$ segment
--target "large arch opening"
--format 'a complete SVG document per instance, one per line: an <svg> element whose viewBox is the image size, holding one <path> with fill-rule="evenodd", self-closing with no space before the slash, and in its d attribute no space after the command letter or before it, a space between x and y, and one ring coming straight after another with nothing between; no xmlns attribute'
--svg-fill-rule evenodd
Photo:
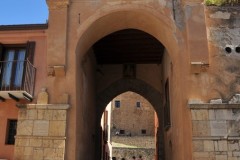
<svg viewBox="0 0 240 160"><path fill-rule="evenodd" d="M163 96L165 91L164 87L167 81L171 82L170 78L171 74L172 64L177 63L178 52L183 48L178 48L178 43L172 31L174 30L169 22L163 21L142 9L130 11L125 10L105 15L95 21L89 26L86 25L79 29L80 37L76 50L77 74L77 80L78 84L76 90L76 95L82 98L77 100L77 121L76 125L77 133L77 139L76 144L78 152L77 155L78 159L99 159L101 156L100 131L101 133L100 122L101 116L107 104L116 96L127 91L133 91L145 97L153 106L159 118L159 127L158 138L162 141L158 143L159 154L158 159L164 159L164 110L165 97Z"/></svg>

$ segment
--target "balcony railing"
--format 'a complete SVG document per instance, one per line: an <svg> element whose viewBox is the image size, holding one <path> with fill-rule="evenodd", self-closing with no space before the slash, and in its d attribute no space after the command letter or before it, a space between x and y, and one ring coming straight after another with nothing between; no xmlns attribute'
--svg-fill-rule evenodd
<svg viewBox="0 0 240 160"><path fill-rule="evenodd" d="M17 101L20 99L24 98L30 101L32 100L33 96L34 89L35 79L36 68L27 60L23 61L0 61L0 98L3 102L5 99L9 99L11 98Z"/></svg>

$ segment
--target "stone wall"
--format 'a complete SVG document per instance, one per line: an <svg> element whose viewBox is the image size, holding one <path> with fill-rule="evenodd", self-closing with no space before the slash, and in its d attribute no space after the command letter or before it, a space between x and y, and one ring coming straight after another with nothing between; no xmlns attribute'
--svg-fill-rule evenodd
<svg viewBox="0 0 240 160"><path fill-rule="evenodd" d="M239 134L240 128L239 130L240 123L239 125L240 113L240 104L190 104L192 119L192 129L193 135L192 139L193 143L192 142L193 150L193 160L236 160L240 159L240 138Z"/></svg>
<svg viewBox="0 0 240 160"><path fill-rule="evenodd" d="M155 137L153 136L135 136L131 137L121 136L113 136L111 140L113 148L114 147L115 147L114 143L125 145L126 145L137 148L148 148L155 149L156 145L155 147Z"/></svg>
<svg viewBox="0 0 240 160"><path fill-rule="evenodd" d="M155 137L153 136L135 136L131 137L121 136L113 136L112 139L112 157L115 157L120 160L121 158L125 158L127 160L132 158L132 156L133 156L137 157L141 155L142 156L144 160L152 160L154 159L155 151Z"/></svg>
<svg viewBox="0 0 240 160"><path fill-rule="evenodd" d="M15 144L15 148L14 159L17 160L64 160L65 147L66 135L66 122L67 110L69 107L69 105L42 105L32 105L20 106L18 118L17 132Z"/></svg>
<svg viewBox="0 0 240 160"><path fill-rule="evenodd" d="M154 135L154 117L155 119L154 109L152 106L145 98L138 94L133 92L129 91L119 95L113 99L112 108L111 126L112 134L114 135L117 131L122 130L124 130L126 135L139 136L143 135L152 136ZM120 101L120 107L115 107L115 101ZM140 107L137 107L135 103L140 102ZM146 134L142 134L142 130L146 130Z"/></svg>
<svg viewBox="0 0 240 160"><path fill-rule="evenodd" d="M150 149L134 148L113 148L113 157L116 157L116 160L121 160L121 158L126 158L124 159L128 160L132 159L132 156L138 157L140 154L144 160L154 160L154 155L155 151L154 149Z"/></svg>

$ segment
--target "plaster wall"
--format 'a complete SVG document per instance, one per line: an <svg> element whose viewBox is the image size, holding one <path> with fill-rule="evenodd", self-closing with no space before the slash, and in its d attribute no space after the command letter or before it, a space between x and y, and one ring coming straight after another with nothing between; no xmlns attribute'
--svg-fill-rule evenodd
<svg viewBox="0 0 240 160"><path fill-rule="evenodd" d="M8 120L17 120L18 118L18 109L15 105L15 101L11 100L9 100L8 103L1 104L0 111L0 124L1 128L0 141L0 159L4 159L13 160L14 145L7 145L6 142L7 130L7 126Z"/></svg>
<svg viewBox="0 0 240 160"><path fill-rule="evenodd" d="M33 64L36 68L36 73L34 91L34 98L32 103L36 103L36 97L38 93L41 89L42 87L46 86L47 72L45 65L46 67L46 47L47 49L46 40L46 31L44 30L26 30L22 31L1 31L0 36L0 43L5 44L25 44L29 41L35 41L36 43L34 55L34 60ZM0 158L5 158L9 160L13 160L14 145L5 145L7 122L8 119L18 119L18 109L16 106L16 102L12 100L7 100L4 102L0 102L1 104L0 111L0 115L1 123L0 121L1 131L2 131L0 137Z"/></svg>

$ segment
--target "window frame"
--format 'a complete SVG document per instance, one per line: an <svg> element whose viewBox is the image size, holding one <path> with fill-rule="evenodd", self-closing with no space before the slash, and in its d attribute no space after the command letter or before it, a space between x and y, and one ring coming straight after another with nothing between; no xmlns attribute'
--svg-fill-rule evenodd
<svg viewBox="0 0 240 160"><path fill-rule="evenodd" d="M24 79L26 71L26 65L25 61L29 61L32 65L33 64L35 48L36 44L35 41L28 41L27 43L11 44L4 44L0 43L0 61L3 62L6 55L7 51L13 49L14 51L14 61L16 61L17 63L16 57L21 49L25 49L25 55L23 67L23 73L21 79L22 77L21 85L16 87L14 87L14 81L17 75L16 72L16 63L13 63L13 67L12 65L13 70L11 72L10 87L6 87L10 90L15 90L22 87L25 82ZM3 77L3 72L1 72L5 69L2 67L4 67L2 63L0 65L0 79L2 83ZM1 82L0 86L2 91L2 87L3 88L7 86L3 86Z"/></svg>
<svg viewBox="0 0 240 160"><path fill-rule="evenodd" d="M115 108L120 108L121 106L121 101L119 100L115 100L114 103Z"/></svg>
<svg viewBox="0 0 240 160"><path fill-rule="evenodd" d="M141 108L141 102L139 101L136 102L136 107L139 108Z"/></svg>
<svg viewBox="0 0 240 160"><path fill-rule="evenodd" d="M16 119L8 119L7 122L6 132L5 141L5 145L14 145L15 143L15 138L17 131L17 126L18 120ZM12 122L16 123L14 124L15 130L15 134L14 135L10 135L10 132L11 130L10 131L11 127L10 129L11 125L10 127L11 123ZM11 143L12 139L9 138L13 138L13 143Z"/></svg>
<svg viewBox="0 0 240 160"><path fill-rule="evenodd" d="M141 133L142 135L146 135L147 134L147 130L145 129L141 129Z"/></svg>

